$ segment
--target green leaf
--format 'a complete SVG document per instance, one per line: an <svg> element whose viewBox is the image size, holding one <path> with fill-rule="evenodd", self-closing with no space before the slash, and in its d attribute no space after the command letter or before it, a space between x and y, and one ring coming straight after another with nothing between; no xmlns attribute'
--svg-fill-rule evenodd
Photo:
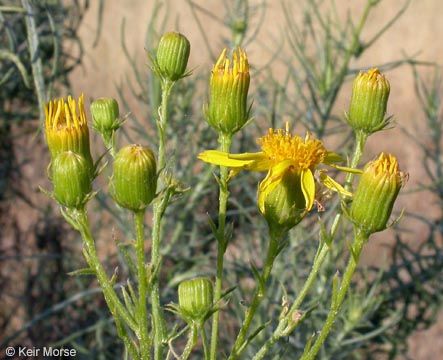
<svg viewBox="0 0 443 360"><path fill-rule="evenodd" d="M96 273L92 268L88 267L89 268L84 268L73 271L68 273L69 276L88 276L95 275Z"/></svg>

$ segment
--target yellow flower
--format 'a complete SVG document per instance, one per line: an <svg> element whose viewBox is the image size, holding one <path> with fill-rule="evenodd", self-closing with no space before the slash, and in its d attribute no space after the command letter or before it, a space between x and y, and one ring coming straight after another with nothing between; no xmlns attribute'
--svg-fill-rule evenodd
<svg viewBox="0 0 443 360"><path fill-rule="evenodd" d="M261 212L265 215L265 201L269 194L289 175L294 179L294 186L299 186L298 191L302 193L305 202L304 207L306 212L312 209L315 200L316 188L314 176L314 171L319 164L327 164L341 170L357 173L361 171L336 165L336 162L341 161L341 157L336 153L328 151L320 140L314 138L308 133L304 139L296 135L291 135L287 129L269 129L269 133L257 140L262 151L255 153L232 154L214 150L210 150L200 153L198 157L205 162L232 168L233 175L242 170L268 172L266 178L260 183L258 191L258 205ZM342 186L322 171L319 179L329 188L346 196L352 196Z"/></svg>
<svg viewBox="0 0 443 360"><path fill-rule="evenodd" d="M243 49L238 48L233 51L232 59L227 58L227 49L224 49L213 68L210 83L210 98L206 110L207 122L217 131L226 134L233 134L238 131L245 125L249 118L250 108L247 103L248 90L250 82L249 65L246 53Z"/></svg>
<svg viewBox="0 0 443 360"><path fill-rule="evenodd" d="M50 101L45 108L45 113L46 117L45 124L45 131L47 143L53 160L59 154L66 151L71 151L84 157L84 158L92 170L92 158L90 153L89 134L86 115L84 108L84 96L82 93L77 102L70 96L66 100L62 98Z"/></svg>
<svg viewBox="0 0 443 360"><path fill-rule="evenodd" d="M366 164L355 192L350 212L350 217L358 227L368 234L385 230L392 211L394 203L401 188L407 180L408 175L400 171L397 159L393 155L389 154L381 153L378 158Z"/></svg>

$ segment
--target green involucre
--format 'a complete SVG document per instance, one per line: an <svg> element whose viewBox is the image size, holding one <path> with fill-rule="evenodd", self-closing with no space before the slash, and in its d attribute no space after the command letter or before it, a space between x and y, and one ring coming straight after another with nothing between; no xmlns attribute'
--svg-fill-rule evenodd
<svg viewBox="0 0 443 360"><path fill-rule="evenodd" d="M54 187L53 194L56 199L60 204L69 208L81 208L87 200L88 196L92 189L90 171L87 161L82 156L71 151L67 151L59 154L51 164L51 179Z"/></svg>
<svg viewBox="0 0 443 360"><path fill-rule="evenodd" d="M349 111L347 119L350 126L356 131L362 131L368 135L382 129L386 126L387 122L385 117L390 90L390 85L388 80L376 69L372 69L365 73L361 73L354 79L353 88Z"/></svg>
<svg viewBox="0 0 443 360"><path fill-rule="evenodd" d="M226 57L226 48L222 53L212 71L210 82L210 95L209 102L205 110L208 123L218 132L228 135L232 135L241 129L249 119L250 111L250 107L247 103L248 92L250 81L249 66L246 54L242 49L239 48L234 51L232 60Z"/></svg>
<svg viewBox="0 0 443 360"><path fill-rule="evenodd" d="M354 194L350 212L351 219L364 233L371 234L386 229L396 199L403 183L404 174L398 171L396 159L389 155L395 162L395 167L388 168L390 164L386 165L386 155L382 154L379 159L367 164Z"/></svg>
<svg viewBox="0 0 443 360"><path fill-rule="evenodd" d="M134 211L140 211L145 209L151 202L155 196L157 182L156 163L154 154L149 148L138 145L128 145L120 150L115 157L113 168L113 173L110 185L111 193L115 201L122 207Z"/></svg>
<svg viewBox="0 0 443 360"><path fill-rule="evenodd" d="M178 297L180 310L185 319L200 322L204 320L206 316L212 308L213 302L213 285L210 279L203 277L187 280L180 283L178 289Z"/></svg>
<svg viewBox="0 0 443 360"><path fill-rule="evenodd" d="M93 126L98 132L103 133L108 133L113 131L119 128L120 124L119 119L119 108L118 104L116 100L112 98L99 98L91 103L90 109L93 119Z"/></svg>
<svg viewBox="0 0 443 360"><path fill-rule="evenodd" d="M291 171L287 171L283 177L281 182L272 190L266 198L264 203L265 205L263 215L267 221L271 230L279 232L284 232L288 231L300 222L307 213L305 198L301 189L301 177L299 173Z"/></svg>
<svg viewBox="0 0 443 360"><path fill-rule="evenodd" d="M156 57L156 64L161 76L171 81L176 81L184 76L186 69L190 52L190 41L183 35L176 32L168 32L161 37L157 50Z"/></svg>

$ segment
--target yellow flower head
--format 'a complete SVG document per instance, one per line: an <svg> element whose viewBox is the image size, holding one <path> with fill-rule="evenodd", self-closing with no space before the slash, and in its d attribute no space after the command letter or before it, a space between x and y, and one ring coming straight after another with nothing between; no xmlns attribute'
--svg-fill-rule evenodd
<svg viewBox="0 0 443 360"><path fill-rule="evenodd" d="M223 81L228 82L236 79L237 77L244 76L249 78L249 65L246 53L242 48L238 48L233 51L232 62L227 56L227 49L225 48L220 55L216 63L213 68L212 73L212 81Z"/></svg>
<svg viewBox="0 0 443 360"><path fill-rule="evenodd" d="M309 132L304 139L298 136L291 135L288 131L280 129L269 129L268 134L258 139L258 143L261 147L263 152L268 158L276 163L287 160L291 160L294 169L301 170L310 169L323 162L328 152L320 140L311 138Z"/></svg>
<svg viewBox="0 0 443 360"><path fill-rule="evenodd" d="M45 131L47 143L53 160L59 154L65 151L71 151L84 157L91 168L92 166L92 158L90 153L89 134L86 115L84 108L84 96L82 93L77 102L70 96L66 100L62 98L50 101L45 108L46 121L45 122Z"/></svg>
<svg viewBox="0 0 443 360"><path fill-rule="evenodd" d="M240 130L245 124L249 117L249 108L247 104L247 98L250 80L249 65L245 50L238 48L233 51L232 60L227 57L227 49L224 49L213 68L210 83L210 97L206 112L208 123L218 131L223 133L232 134Z"/></svg>
<svg viewBox="0 0 443 360"><path fill-rule="evenodd" d="M266 202L271 193L282 183L286 188L278 192L297 200L297 209L302 211L303 215L313 207L316 191L316 187L313 173L316 167L321 164L328 164L342 170L356 172L360 171L335 165L334 163L341 160L340 156L327 150L321 141L314 138L308 133L304 139L296 135L291 135L288 129L284 130L280 129L276 130L270 129L266 135L258 139L258 143L263 151L255 153L231 154L214 150L203 151L198 157L205 162L232 168L234 174L243 169L253 171L267 171L267 177L259 184L258 195L258 205L261 212L266 216ZM338 191L347 196L351 196L343 187L323 172L321 178L323 183L334 191ZM304 199L304 203L300 204L300 199Z"/></svg>
<svg viewBox="0 0 443 360"><path fill-rule="evenodd" d="M393 155L381 153L378 158L368 163L365 167L354 195L350 213L352 219L361 229L369 234L379 231L384 230L391 214L394 203L401 188L407 180L407 174L400 171L397 159Z"/></svg>

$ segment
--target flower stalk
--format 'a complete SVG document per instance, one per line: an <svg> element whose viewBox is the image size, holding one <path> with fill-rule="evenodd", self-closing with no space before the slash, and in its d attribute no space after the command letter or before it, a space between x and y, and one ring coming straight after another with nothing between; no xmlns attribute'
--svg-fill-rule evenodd
<svg viewBox="0 0 443 360"><path fill-rule="evenodd" d="M180 360L187 360L190 356L197 342L198 338L198 327L196 323L195 323L190 327L188 335L188 339L182 354L179 359Z"/></svg>
<svg viewBox="0 0 443 360"><path fill-rule="evenodd" d="M161 81L162 96L159 111L159 116L157 120L158 138L159 147L157 164L159 173L163 172L163 176L159 176L158 181L158 185L163 185L163 194L154 201L153 212L152 242L151 253L151 264L153 267L153 276L151 280L151 301L153 322L154 360L163 360L163 347L166 342L166 328L163 312L160 301L159 276L161 268L161 255L160 251L161 243L162 219L169 202L172 191L170 184L166 183L164 173L166 162L166 139L169 116L168 111L171 92L173 87L177 81L187 75L185 72L188 60L190 48L189 42L184 35L177 33L165 33L160 40L155 59L153 59L153 69L155 73Z"/></svg>
<svg viewBox="0 0 443 360"><path fill-rule="evenodd" d="M138 289L139 297L137 307L137 320L139 325L138 336L140 344L140 354L141 360L149 360L151 357L150 351L151 345L151 340L148 334L147 298L147 289L148 281L145 263L144 240L144 211L134 212L134 223L136 231L136 241L135 246L137 261Z"/></svg>
<svg viewBox="0 0 443 360"><path fill-rule="evenodd" d="M266 293L266 286L271 274L271 273L275 260L282 248L281 242L286 233L282 233L270 231L270 239L264 266L256 287L252 301L248 309L244 320L234 344L232 351L228 359L233 360L238 359L247 344L247 338L248 332L256 312L264 298Z"/></svg>
<svg viewBox="0 0 443 360"><path fill-rule="evenodd" d="M339 313L341 307L346 297L353 276L357 267L362 249L368 239L368 235L359 230L356 230L354 241L352 247L352 253L349 258L348 263L341 282L336 293L332 295L331 307L324 325L312 348L306 347L300 360L310 360L315 359L316 356L330 332L335 321Z"/></svg>
<svg viewBox="0 0 443 360"><path fill-rule="evenodd" d="M214 303L217 303L221 299L223 279L224 257L227 247L228 240L225 234L227 204L229 195L228 184L228 168L220 165L219 192L219 211L218 218L217 241L217 257L216 274L214 294ZM216 360L219 330L219 310L217 309L213 314L210 350L210 360ZM229 152L232 140L232 135L219 134L219 150L225 152Z"/></svg>
<svg viewBox="0 0 443 360"><path fill-rule="evenodd" d="M138 325L132 314L125 307L121 302L116 293L113 287L112 281L108 276L99 259L96 251L94 239L91 232L88 217L84 207L79 209L72 209L62 210L62 213L66 219L80 234L82 238L84 247L83 253L86 261L89 267L95 274L102 290L106 302L116 324L118 334L125 345L126 349L133 358L138 358L137 351L129 336L126 331L125 326L127 326L132 330L137 333L138 329Z"/></svg>
<svg viewBox="0 0 443 360"><path fill-rule="evenodd" d="M272 335L263 345L255 355L253 360L262 360L275 344L278 341L283 337L288 336L294 331L299 324L299 321L294 321L295 315L300 309L303 302L316 280L324 261L329 253L330 247L325 241L320 242L318 250L309 274L300 291L287 313L280 317L278 324ZM355 145L350 164L350 168L356 168L361 160L366 142L368 136L361 132L355 133ZM340 211L334 218L328 237L333 240L342 220L343 213ZM354 177L354 173L349 172L346 177L344 189L349 192L352 188L352 181Z"/></svg>
<svg viewBox="0 0 443 360"><path fill-rule="evenodd" d="M150 292L153 321L154 347L154 359L159 360L163 359L163 344L166 338L166 327L163 312L160 301L159 277L161 266L161 256L160 252L161 244L162 218L169 203L169 199L171 194L167 184L165 186L164 176L159 176L158 182L166 187L163 196L160 196L154 201L153 212L152 243L151 252L151 264L154 270L154 275L151 280L151 294ZM158 153L158 171L163 172L166 165L166 136L168 121L168 110L171 91L175 82L164 79L162 82L162 99L159 111L159 116L157 123L159 144Z"/></svg>

